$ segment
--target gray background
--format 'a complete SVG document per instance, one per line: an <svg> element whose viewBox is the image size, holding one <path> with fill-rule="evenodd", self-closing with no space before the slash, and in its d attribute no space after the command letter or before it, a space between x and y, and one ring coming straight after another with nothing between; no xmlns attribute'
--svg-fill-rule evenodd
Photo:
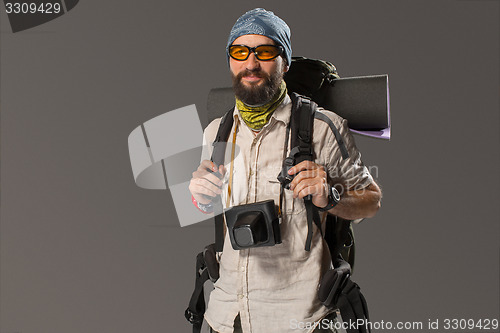
<svg viewBox="0 0 500 333"><path fill-rule="evenodd" d="M499 116L499 1L481 1L259 1L82 1L66 15L28 31L12 34L3 8L1 16L1 277L0 331L29 333L190 332L183 315L194 284L194 255L213 239L212 225L205 223L179 228L169 191L141 190L133 182L127 147L127 135L141 123L167 111L194 103L203 115L209 88L229 85L224 47L232 23L246 10L259 6L273 10L291 26L294 54L331 60L343 77L389 73L393 130L391 142L356 137L365 164L378 167L378 179L385 193L379 215L355 227L358 249L355 277L368 300L373 321L423 321L450 318L490 319L499 317Z"/></svg>

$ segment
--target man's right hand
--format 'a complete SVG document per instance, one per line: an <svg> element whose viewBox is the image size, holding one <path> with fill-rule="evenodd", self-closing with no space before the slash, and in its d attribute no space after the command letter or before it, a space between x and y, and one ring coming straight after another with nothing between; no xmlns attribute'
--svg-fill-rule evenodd
<svg viewBox="0 0 500 333"><path fill-rule="evenodd" d="M207 160L203 160L197 170L193 172L189 187L190 192L196 201L202 204L209 204L213 199L213 198L221 193L222 179L225 173L225 167L221 164L218 169L216 165L211 161Z"/></svg>

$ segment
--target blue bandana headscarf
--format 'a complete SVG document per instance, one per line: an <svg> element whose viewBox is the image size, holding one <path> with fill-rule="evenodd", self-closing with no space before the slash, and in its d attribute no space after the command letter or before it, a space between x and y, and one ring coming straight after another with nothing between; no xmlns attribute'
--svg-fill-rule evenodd
<svg viewBox="0 0 500 333"><path fill-rule="evenodd" d="M291 33L287 24L272 12L261 8L257 8L247 12L240 17L233 26L229 36L226 48L226 54L230 46L234 41L237 38L243 35L254 34L265 36L273 40L284 48L284 53L283 55L289 66L291 63L291 56L292 52L291 45Z"/></svg>

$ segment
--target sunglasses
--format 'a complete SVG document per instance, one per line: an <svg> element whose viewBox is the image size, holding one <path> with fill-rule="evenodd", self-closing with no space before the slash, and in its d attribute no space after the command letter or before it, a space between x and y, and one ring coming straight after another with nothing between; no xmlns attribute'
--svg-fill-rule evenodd
<svg viewBox="0 0 500 333"><path fill-rule="evenodd" d="M278 45L259 45L255 47L249 47L245 45L231 45L229 48L229 56L234 59L238 61L244 61L248 59L249 55L253 52L258 60L263 61L269 61L274 59L283 53L283 47Z"/></svg>

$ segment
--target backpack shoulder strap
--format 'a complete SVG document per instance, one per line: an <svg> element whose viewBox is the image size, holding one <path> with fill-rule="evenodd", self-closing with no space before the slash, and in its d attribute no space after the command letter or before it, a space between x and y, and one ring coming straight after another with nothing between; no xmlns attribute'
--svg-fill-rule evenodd
<svg viewBox="0 0 500 333"><path fill-rule="evenodd" d="M296 162L299 163L304 160L313 160L312 142L314 118L325 122L331 130L336 140L342 155L342 158L345 159L349 157L348 151L344 141L338 129L330 118L326 115L318 110L318 105L307 97L295 93L290 94L292 101L291 134L291 148L298 147L299 153L300 155L296 158Z"/></svg>
<svg viewBox="0 0 500 333"><path fill-rule="evenodd" d="M342 158L345 159L349 157L349 154L346 147L343 139L339 131L331 119L323 113L318 111L314 112L314 117L327 123L329 126L335 137L342 155Z"/></svg>
<svg viewBox="0 0 500 333"><path fill-rule="evenodd" d="M229 137L234 120L232 115L234 108L229 109L222 118L214 141L212 144L213 148L211 159L211 161L218 165L224 164L225 147L226 148L228 137Z"/></svg>
<svg viewBox="0 0 500 333"><path fill-rule="evenodd" d="M197 255L196 262L196 271L195 288L191 297L188 307L185 311L185 317L193 326L193 333L200 333L202 325L203 320L203 316L205 312L205 300L203 290L203 286L206 281L210 278L205 261L204 256L202 252Z"/></svg>
<svg viewBox="0 0 500 333"><path fill-rule="evenodd" d="M339 255L346 261L348 262L352 270L354 269L355 255L355 250L354 237L350 220L346 220L334 215L328 214L325 223L325 240L328 246L330 253L332 259L338 258Z"/></svg>
<svg viewBox="0 0 500 333"><path fill-rule="evenodd" d="M316 103L305 97L292 92L290 96L292 101L291 122L291 150L297 148L295 151L295 165L305 160L314 160L312 145L313 126L314 116L317 107Z"/></svg>
<svg viewBox="0 0 500 333"><path fill-rule="evenodd" d="M294 154L293 158L296 164L306 160L314 160L314 154L312 145L313 127L314 117L317 107L316 103L307 98L292 92L291 97L292 101L291 122L291 154ZM305 251L310 251L313 233L313 221L321 232L321 223L318 211L314 206L312 202L312 196L309 195L304 198L304 202L306 210L308 230L305 246Z"/></svg>
<svg viewBox="0 0 500 333"><path fill-rule="evenodd" d="M314 153L312 145L314 118L327 122L335 137L342 155L344 159L350 157L342 137L331 119L327 116L317 110L317 104L306 97L293 93L291 94L292 104L291 127L291 150L296 154L294 155L295 165L305 160L314 160ZM345 221L336 223L334 228L331 222L332 218L337 219L332 215L327 221L325 233L325 238L332 254L335 253L335 258L338 253L347 253L351 255L346 259L352 266L354 263L354 248L349 248L354 244L346 245L349 239L352 240L352 232L350 229L350 221ZM306 210L308 230L305 247L305 251L309 251L312 242L313 230L312 226L313 221L321 232L321 222L317 208L313 205L311 195L304 198ZM331 235L335 235L336 239Z"/></svg>
<svg viewBox="0 0 500 333"><path fill-rule="evenodd" d="M234 119L232 116L234 108L232 108L222 117L213 145L213 149L211 159L211 161L218 166L224 164L224 160L227 143L233 125ZM215 250L222 253L224 240L224 219L222 213L222 203L219 195L213 200L214 207L215 239Z"/></svg>

